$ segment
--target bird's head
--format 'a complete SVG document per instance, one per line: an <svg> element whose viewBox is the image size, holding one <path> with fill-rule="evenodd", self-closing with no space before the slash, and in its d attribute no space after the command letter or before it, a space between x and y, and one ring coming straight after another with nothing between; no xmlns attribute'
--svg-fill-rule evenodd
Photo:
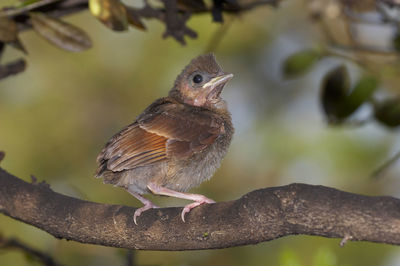
<svg viewBox="0 0 400 266"><path fill-rule="evenodd" d="M216 61L214 54L208 54L202 55L192 60L189 65L185 67L181 74L177 78L175 82L174 88L170 91L169 95L182 102L194 106L210 108L224 108L225 106L224 101L219 97L225 85L233 76L233 74L223 72L221 68Z"/></svg>

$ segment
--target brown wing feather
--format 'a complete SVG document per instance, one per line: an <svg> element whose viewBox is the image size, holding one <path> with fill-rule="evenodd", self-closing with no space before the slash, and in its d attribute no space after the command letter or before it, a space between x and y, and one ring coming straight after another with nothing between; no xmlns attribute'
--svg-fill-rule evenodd
<svg viewBox="0 0 400 266"><path fill-rule="evenodd" d="M100 165L106 164L106 169L113 171L120 171L150 164L166 159L166 144L167 138L148 132L140 128L136 121L135 123L125 128L111 139L103 150L98 156L97 160Z"/></svg>
<svg viewBox="0 0 400 266"><path fill-rule="evenodd" d="M217 137L224 132L224 122L214 114L204 109L189 108L185 105L166 101L162 99L158 102L156 102L147 109L138 117L137 121L124 129L110 140L97 159L100 166L97 175L99 176L104 170L120 171L150 164L165 160L168 158L177 158L188 157L195 153L204 149L214 142Z"/></svg>

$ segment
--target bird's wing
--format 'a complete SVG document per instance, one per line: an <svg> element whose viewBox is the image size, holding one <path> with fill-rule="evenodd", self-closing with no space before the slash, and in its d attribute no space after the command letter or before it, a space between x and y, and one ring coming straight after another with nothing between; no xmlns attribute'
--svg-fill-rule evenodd
<svg viewBox="0 0 400 266"><path fill-rule="evenodd" d="M165 103L151 106L139 116L136 122L130 125L114 136L99 155L97 160L100 165L112 171L120 171L146 165L165 160L169 158L181 158L188 157L197 152L201 151L214 142L217 137L224 132L224 124L222 119L218 119L212 112L195 109L190 109L182 104L172 103Z"/></svg>
<svg viewBox="0 0 400 266"><path fill-rule="evenodd" d="M148 132L140 127L136 121L122 130L117 134L111 138L97 158L97 160L100 166L99 172L104 168L113 171L120 171L150 164L167 159L166 158L166 144L167 138Z"/></svg>
<svg viewBox="0 0 400 266"><path fill-rule="evenodd" d="M144 112L138 119L139 126L147 131L167 138L166 147L166 153L168 158L173 157L179 158L184 157L188 157L197 152L200 152L214 142L217 137L225 132L224 121L215 114L207 110L199 108L189 107L185 105L177 103L169 103L156 106L151 112Z"/></svg>

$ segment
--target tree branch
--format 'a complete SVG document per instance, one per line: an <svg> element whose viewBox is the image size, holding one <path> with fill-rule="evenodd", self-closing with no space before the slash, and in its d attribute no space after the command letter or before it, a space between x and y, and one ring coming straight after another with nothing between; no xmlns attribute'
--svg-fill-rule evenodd
<svg viewBox="0 0 400 266"><path fill-rule="evenodd" d="M53 17L60 17L87 10L88 8L88 0L65 0L61 1L57 0L42 0L44 1L29 5L23 8L8 8L1 10L0 8L0 16L14 17L18 25L20 30L30 29L32 26L28 21L27 12L32 10L42 12ZM255 0L255 1L235 6L228 6L223 8L224 13L237 14L242 13L267 4L276 8L280 0ZM130 10L135 12L141 17L148 19L157 19L165 23L166 23L165 13L166 13L165 8L154 8L147 4L142 8L129 8ZM200 7L193 7L189 12L195 14L208 13L212 13L212 8L204 8Z"/></svg>
<svg viewBox="0 0 400 266"><path fill-rule="evenodd" d="M6 215L39 228L57 237L80 242L123 248L149 250L189 250L212 249L251 244L272 240L283 236L302 234L344 239L354 241L367 241L400 245L400 200L392 197L380 197L364 196L340 191L332 188L302 184L293 184L285 186L262 189L248 193L238 200L207 205L197 207L188 214L186 223L182 222L180 216L181 208L169 208L148 210L139 217L137 227L133 221L134 208L123 206L102 204L80 200L57 193L42 183L31 184L21 180L0 168L0 212Z"/></svg>

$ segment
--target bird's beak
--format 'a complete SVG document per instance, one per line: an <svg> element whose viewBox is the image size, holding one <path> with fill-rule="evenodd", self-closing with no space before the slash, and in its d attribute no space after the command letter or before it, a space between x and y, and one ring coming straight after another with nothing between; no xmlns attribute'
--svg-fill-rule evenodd
<svg viewBox="0 0 400 266"><path fill-rule="evenodd" d="M233 74L229 73L225 73L223 74L213 78L202 86L207 96L206 96L208 100L217 98L220 94L221 93L224 86L229 80L233 78Z"/></svg>

